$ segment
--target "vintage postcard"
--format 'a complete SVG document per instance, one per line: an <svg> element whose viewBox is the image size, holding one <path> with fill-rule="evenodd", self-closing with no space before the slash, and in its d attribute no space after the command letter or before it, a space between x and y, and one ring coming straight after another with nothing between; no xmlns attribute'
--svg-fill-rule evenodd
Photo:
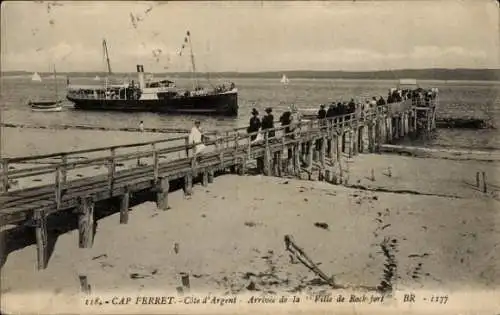
<svg viewBox="0 0 500 315"><path fill-rule="evenodd" d="M496 314L500 312L500 138L497 130L500 119L500 32L498 1L353 1L4 1L1 5L0 190L1 314L199 314L204 313L407 314Z"/></svg>

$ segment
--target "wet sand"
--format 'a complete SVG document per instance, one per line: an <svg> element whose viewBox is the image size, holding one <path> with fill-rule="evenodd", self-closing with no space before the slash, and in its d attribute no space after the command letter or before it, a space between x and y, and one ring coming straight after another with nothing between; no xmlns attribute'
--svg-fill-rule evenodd
<svg viewBox="0 0 500 315"><path fill-rule="evenodd" d="M116 294L122 291L144 294L151 292L174 293L181 284L180 272L190 273L192 293L230 294L316 292L330 288L285 250L284 236L289 235L326 274L334 277L337 284L356 287L362 286L377 287L384 278L384 270L390 262L396 265L395 275L388 279L396 290L431 290L462 291L495 290L500 286L499 260L500 219L497 182L498 164L473 161L459 161L379 155L360 155L348 162L348 187L325 183L273 177L227 175L219 177L209 187L195 186L193 196L188 199L179 191L172 193L169 199L171 210L157 211L154 203L147 202L132 208L128 224L120 226L118 213L99 220L93 248L86 250L78 249L78 231L72 231L59 236L46 271L36 271L36 247L32 245L10 253L2 270L2 306L7 311L52 310L51 305L57 298L65 297L69 308L79 295L78 274L86 274L95 294ZM484 169L490 177L490 190L486 195L475 187L475 172ZM45 294L28 305L14 305L19 296L36 292ZM388 247L391 258L381 250L385 240L394 245ZM374 169L375 181L370 176Z"/></svg>

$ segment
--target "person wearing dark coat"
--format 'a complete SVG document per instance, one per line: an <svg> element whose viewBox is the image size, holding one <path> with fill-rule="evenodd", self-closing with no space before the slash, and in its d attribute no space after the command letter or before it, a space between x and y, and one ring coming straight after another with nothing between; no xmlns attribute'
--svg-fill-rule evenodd
<svg viewBox="0 0 500 315"><path fill-rule="evenodd" d="M288 134L291 132L290 123L291 125L291 113L290 111L286 111L281 115L279 120L281 125L285 127L285 133Z"/></svg>
<svg viewBox="0 0 500 315"><path fill-rule="evenodd" d="M249 127L247 128L247 132L250 133L258 132L261 126L261 122L258 116L260 114L259 113L254 107L252 110L252 116L250 119L249 123ZM251 141L255 140L257 136L258 135L252 135L251 137Z"/></svg>
<svg viewBox="0 0 500 315"><path fill-rule="evenodd" d="M380 96L380 97L377 102L377 105L380 106L386 105L386 103L384 99Z"/></svg>
<svg viewBox="0 0 500 315"><path fill-rule="evenodd" d="M274 129L274 116L270 113L272 113L272 108L266 108L266 115L263 117L262 122L262 130ZM268 132L268 138L274 138L275 136L275 131L273 130Z"/></svg>

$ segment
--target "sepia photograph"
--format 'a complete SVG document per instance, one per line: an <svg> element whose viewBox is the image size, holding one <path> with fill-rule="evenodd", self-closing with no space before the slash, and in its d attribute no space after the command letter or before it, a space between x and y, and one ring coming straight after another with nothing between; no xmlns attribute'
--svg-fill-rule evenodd
<svg viewBox="0 0 500 315"><path fill-rule="evenodd" d="M0 314L290 314L496 314L500 312L500 106L500 1L487 0L187 1L122 1L5 1L1 2L0 150Z"/></svg>

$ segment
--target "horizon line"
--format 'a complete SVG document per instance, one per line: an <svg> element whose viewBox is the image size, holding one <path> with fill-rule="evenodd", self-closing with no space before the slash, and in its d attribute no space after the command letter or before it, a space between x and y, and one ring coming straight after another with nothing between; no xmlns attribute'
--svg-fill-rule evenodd
<svg viewBox="0 0 500 315"><path fill-rule="evenodd" d="M332 72L355 73L365 73L384 72L407 71L411 71L448 70L452 71L463 70L486 71L500 71L500 68L448 68L439 67L435 68L398 68L394 69L372 70L311 70L307 69L283 70L268 70L246 71L224 70L226 71L200 71L196 73L224 73L247 74L276 73L303 72L312 72L321 73ZM103 73L108 71L101 71L97 70L93 71L73 70L68 71L62 71L58 73ZM192 72L190 71L147 71L144 73L178 73L187 74ZM38 72L40 71L26 70L1 70L0 73L19 72L24 72L29 73ZM111 74L131 73L135 73L135 71L116 71ZM50 71L42 71L39 73L53 73Z"/></svg>

